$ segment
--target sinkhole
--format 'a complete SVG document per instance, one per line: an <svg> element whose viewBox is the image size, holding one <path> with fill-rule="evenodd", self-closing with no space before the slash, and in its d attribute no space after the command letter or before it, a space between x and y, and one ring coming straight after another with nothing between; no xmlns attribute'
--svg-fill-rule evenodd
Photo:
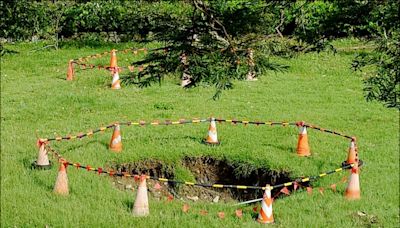
<svg viewBox="0 0 400 228"><path fill-rule="evenodd" d="M267 184L274 185L291 181L288 171L282 171L272 170L268 168L258 167L252 164L243 162L231 161L224 159L215 158L210 156L202 156L198 157L186 157L182 158L180 163L168 164L158 160L146 160L128 163L116 164L112 164L110 168L122 172L126 172L130 174L145 174L153 177L164 178L171 180L187 181L205 184L219 184L234 185L257 186L263 187ZM147 182L149 191L156 199L161 199L166 196L180 199L198 201L196 200L216 202L244 201L261 198L263 194L263 190L226 188L215 188L195 186L173 183L168 183L149 179ZM113 183L118 189L123 190L134 191L138 185L133 178L117 177L113 177ZM279 189L272 189L272 195L275 195Z"/></svg>

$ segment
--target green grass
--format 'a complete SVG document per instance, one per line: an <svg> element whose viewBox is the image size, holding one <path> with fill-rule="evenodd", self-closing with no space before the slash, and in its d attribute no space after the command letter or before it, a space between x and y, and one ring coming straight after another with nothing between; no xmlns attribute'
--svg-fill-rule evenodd
<svg viewBox="0 0 400 228"><path fill-rule="evenodd" d="M29 52L37 46L30 44L7 45L20 54L2 56L1 70L1 227L51 226L106 227L153 227L157 226L186 227L220 226L250 227L258 225L250 212L252 206L243 206L244 216L241 220L234 217L235 207L224 203L190 202L191 209L188 214L181 213L182 201L160 202L150 198L150 216L146 218L135 218L130 215L135 193L115 189L109 177L102 177L85 171L69 168L70 193L68 197L55 196L52 191L57 173L57 166L48 171L30 170L30 164L37 156L35 130L41 138L83 132L117 121L160 120L211 116L252 120L298 121L303 120L326 128L357 136L360 157L365 163L360 176L362 199L354 202L346 201L343 196L345 185L339 185L337 194L327 190L322 197L316 189L311 197L304 190L274 202L274 215L278 227L341 227L374 225L388 227L399 226L399 134L398 111L384 108L380 103L364 101L362 90L362 76L351 71L350 66L355 51L332 53L311 53L292 59L275 59L290 66L288 72L282 73L269 72L256 82L236 82L234 90L225 91L220 100L214 102L211 98L215 90L210 87L201 87L188 90L181 89L174 80L166 80L164 85L141 89L131 86L115 92L108 88L111 78L107 72L98 70L76 71L76 80L71 82L65 81L67 63L70 59L110 50L110 46L94 48L69 48L53 51ZM124 151L119 154L112 153L106 148L111 136L111 131L81 140L66 142L55 142L51 144L68 160L103 168L113 162L127 162L150 158L159 159L169 164L179 164L180 159L185 156L210 155L254 164L261 167L289 171L292 177L312 175L337 168L346 157L349 141L339 137L309 130L309 137L313 155L309 158L298 158L295 153L297 129L292 127L244 126L240 125L218 124L218 135L223 144L217 147L208 147L200 143L209 128L205 123L197 125L145 127L122 127ZM314 187L328 187L345 176L346 172L329 176L313 183ZM118 55L119 65L126 65L133 59L131 55ZM223 221L215 215L221 210L227 214ZM185 178L188 174L179 167L178 176ZM346 41L338 44L346 47L355 42ZM203 208L210 213L206 216L198 215ZM121 49L134 44L121 44L114 47ZM358 211L366 212L367 216L356 216ZM375 224L370 222L370 216L374 216ZM106 64L110 61L105 58L102 64Z"/></svg>

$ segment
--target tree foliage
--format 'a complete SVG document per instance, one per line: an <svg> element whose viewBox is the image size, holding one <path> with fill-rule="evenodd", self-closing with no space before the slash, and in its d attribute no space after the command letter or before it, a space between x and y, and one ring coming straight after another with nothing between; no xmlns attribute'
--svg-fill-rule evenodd
<svg viewBox="0 0 400 228"><path fill-rule="evenodd" d="M268 69L277 70L282 70L286 67L271 63L265 53L256 52L252 51L259 43L257 39L249 39L262 25L264 20L251 15L255 12L265 10L263 1L253 1L251 5L244 1L209 1L191 0L192 9L190 18L182 23L169 23L175 20L169 15L161 22L162 30L155 32L154 38L165 43L167 52L156 52L150 55L143 61L132 63L148 65L144 71L138 73L137 77L125 79L126 83L136 83L140 86L148 86L154 83L160 83L165 76L178 72L179 77L183 76L187 82L183 87L190 87L202 85L213 85L216 89L213 99L217 99L223 90L233 88L233 80L244 80L250 70L260 74ZM242 17L242 27L239 32L234 29L233 17L239 10ZM254 62L249 64L250 51ZM250 17L246 22L246 15Z"/></svg>
<svg viewBox="0 0 400 228"><path fill-rule="evenodd" d="M371 65L376 67L376 72L365 79L365 92L368 100L376 99L384 102L390 107L398 107L399 85L398 69L399 31L399 0L341 0L317 1L299 0L295 1L235 0L166 0L160 1L148 0L79 0L65 1L43 0L0 1L1 20L0 25L0 40L34 40L43 39L53 41L57 49L59 39L73 39L93 41L139 41L154 40L162 42L169 51L152 53L143 62L149 66L135 78L126 78L127 82L145 86L161 82L164 77L178 74L190 79L187 86L211 85L216 87L216 97L225 89L232 88L234 80L244 80L249 75L260 74L268 69L283 71L284 67L270 62L269 55L275 55L290 57L295 54L324 49L332 38L353 36L377 39L378 47L372 54L364 53L357 57L353 64L355 68L362 70L362 66Z"/></svg>
<svg viewBox="0 0 400 228"><path fill-rule="evenodd" d="M400 5L395 2L386 2L388 3L375 9L374 17L378 18L375 24L370 25L375 28L375 32L377 39L378 47L371 53L362 53L357 56L353 62L353 68L357 70L367 66L373 66L376 70L369 74L364 80L366 96L367 100L377 100L383 102L389 107L394 107L400 109L400 22L399 14L400 10Z"/></svg>

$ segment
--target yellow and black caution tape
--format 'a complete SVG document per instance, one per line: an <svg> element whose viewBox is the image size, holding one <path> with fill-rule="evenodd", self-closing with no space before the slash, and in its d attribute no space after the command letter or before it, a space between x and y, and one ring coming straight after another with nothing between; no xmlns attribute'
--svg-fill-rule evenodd
<svg viewBox="0 0 400 228"><path fill-rule="evenodd" d="M94 69L102 69L111 71L116 69L113 67L112 67L104 65L97 65L91 64L81 63L74 61L72 63L79 66L79 69L83 70ZM118 71L126 70L127 68L130 72L134 72L136 70L140 72L144 70L147 65L141 65L137 66L131 65L130 66L126 66L118 67Z"/></svg>
<svg viewBox="0 0 400 228"><path fill-rule="evenodd" d="M305 124L303 125L307 127L307 128L316 129L314 130L319 130L319 131L328 133L340 136L350 139L354 140L356 138L353 136L345 135L345 134L335 131L322 128L314 125L309 124Z"/></svg>
<svg viewBox="0 0 400 228"><path fill-rule="evenodd" d="M116 52L121 52L126 54L129 52L134 53L132 54L136 55L141 52L145 53L146 54L148 52L162 50L165 52L169 50L168 46L163 48L129 48L121 50L115 49L113 50ZM72 60L76 63L82 63L86 62L90 59L94 59L101 58L105 56L107 56L111 54L111 51L105 51L105 52L89 55L85 57L82 57Z"/></svg>
<svg viewBox="0 0 400 228"><path fill-rule="evenodd" d="M43 138L39 139L39 142L44 143L51 141L58 141L67 140L80 139L100 132L104 132L106 130L110 128L114 128L117 124L121 125L132 126L145 126L150 125L154 126L161 125L177 125L195 123L209 122L211 120L209 119L200 119L196 118L194 119L188 120L182 119L175 121L166 120L162 122L158 121L146 122L147 121L130 122L132 121L126 122L118 122L102 127L99 128L95 130L90 130L86 133L80 133L76 135L60 136L59 136L52 138Z"/></svg>
<svg viewBox="0 0 400 228"><path fill-rule="evenodd" d="M219 122L223 122L235 124L241 124L248 125L246 124L260 125L279 126L294 126L298 123L294 122L288 122L282 121L284 122L265 121L252 121L244 120L226 119L222 119L216 118L215 121Z"/></svg>
<svg viewBox="0 0 400 228"><path fill-rule="evenodd" d="M192 182L186 181L176 180L145 175L147 179L150 179L158 181L163 182L178 184L182 184L192 186L196 186L216 188L226 188L246 190L264 190L267 188L264 186L255 186L218 184L209 184ZM138 180L142 175L138 174L130 174L126 172L118 172L114 170L107 170L100 167L98 168L87 165L82 165L79 163L75 163L69 162L64 159L60 161L66 165L73 166L77 168L95 172L99 174L107 174L111 176L128 177L136 178L134 179ZM321 173L319 175L300 178L298 178L293 181L275 185L271 186L271 190L279 188L286 187L293 185L296 183L303 183L313 181L320 178L352 168L354 165L354 163L350 164L345 164L338 168L337 169ZM51 147L47 146L50 151L60 157L58 153L54 151ZM359 166L363 165L361 160L360 160Z"/></svg>
<svg viewBox="0 0 400 228"><path fill-rule="evenodd" d="M333 134L337 135L354 140L355 140L355 137L350 136L337 132L325 129L309 124L302 122L288 122L284 121L280 122L272 121L257 121L239 120L231 119L209 118L196 118L188 120L181 119L174 121L169 120L159 121L154 121L148 122L144 121L132 122L131 121L125 122L117 122L104 127L101 127L95 130L90 130L86 133L81 133L76 135L60 136L52 138L46 138L38 139L42 142L57 141L79 139L89 136L91 136L96 133L103 132L109 128L113 128L116 124L130 126L145 126L149 125L153 126L164 125L176 125L185 124L200 123L209 122L214 120L220 123L222 122L236 124L242 124L246 125L250 124L255 125L280 126L284 127L289 126L304 126L324 132Z"/></svg>

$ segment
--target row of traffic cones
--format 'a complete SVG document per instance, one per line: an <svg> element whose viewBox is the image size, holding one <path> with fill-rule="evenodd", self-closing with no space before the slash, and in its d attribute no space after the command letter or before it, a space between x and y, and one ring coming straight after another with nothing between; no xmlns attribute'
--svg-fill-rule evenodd
<svg viewBox="0 0 400 228"><path fill-rule="evenodd" d="M345 197L350 200L360 199L359 166L358 152L356 144L356 137L351 139L347 160L343 162L343 165L350 164L354 164L351 170L345 193ZM147 216L149 213L149 209L146 180L146 176L141 176L136 198L132 212L133 216ZM263 198L261 207L258 218L257 220L261 223L273 223L274 221L272 210L271 186L267 185ZM66 162L61 160L59 170L53 192L60 195L69 195L67 171L66 173L68 164ZM114 127L114 131L109 146L110 150L118 152L122 150L122 140L120 126L117 122ZM48 158L46 147L45 148L46 143L40 140L38 141L39 151L38 158L35 163L36 167L50 167L50 162ZM215 118L211 118L208 132L208 136L205 140L205 143L215 145L220 143L217 138L216 123ZM302 155L307 153L307 148L309 152L309 149L307 138L306 128L301 125L298 146L298 154L300 150Z"/></svg>
<svg viewBox="0 0 400 228"><path fill-rule="evenodd" d="M311 152L310 147L308 141L307 128L304 124L304 122L301 122L297 125L299 125L299 133L297 146L296 151L297 151L297 155L302 157L306 157L311 155ZM211 118L210 120L210 124L207 138L203 141L207 144L213 145L217 145L221 143L218 140L216 122L215 118ZM354 136L351 141L349 149L348 158L345 163L350 164L355 162L355 161L358 157L356 145L356 139Z"/></svg>
<svg viewBox="0 0 400 228"><path fill-rule="evenodd" d="M139 180L140 180L135 201L133 206L132 215L138 217L142 217L147 216L150 214L149 210L148 193L146 181L147 177L144 175L142 175ZM261 204L261 207L257 221L264 224L274 223L273 208L272 210L273 199L271 196L271 186L266 184L266 187ZM351 171L348 185L345 192L345 197L350 200L360 199L359 174L358 162L357 161ZM66 170L68 165L65 161L60 161L60 166L57 177L53 192L56 194L65 196L69 194L68 183L68 179Z"/></svg>
<svg viewBox="0 0 400 228"><path fill-rule="evenodd" d="M137 192L136 200L135 200L132 212L133 215L136 216L140 217L149 215L149 208L146 179L147 178L144 174L140 177L140 181ZM65 196L69 195L68 179L67 175L67 171L68 163L62 160L59 160L60 164L58 173L54 187L53 191L55 194Z"/></svg>
<svg viewBox="0 0 400 228"><path fill-rule="evenodd" d="M305 125L301 125L299 134L298 139L297 147L296 151L298 156L311 156L310 147L308 141L307 129ZM109 149L115 152L119 152L122 151L122 138L121 133L120 126L117 122L114 126L114 130L112 136L109 146ZM218 141L218 137L216 125L216 118L211 118L207 136L203 143L210 145L219 145L221 141ZM358 158L358 154L356 144L356 139L357 138L353 137L350 144L348 151L348 157L346 161L342 165L354 163ZM48 157L47 159L39 154L44 154L43 153L44 149L44 143L42 143L40 147L39 153L38 165L42 166L49 165Z"/></svg>
<svg viewBox="0 0 400 228"><path fill-rule="evenodd" d="M114 127L114 129L109 146L109 149L115 152L119 152L122 151L122 138L121 133L120 126L117 122ZM204 139L204 143L211 145L217 145L221 143L218 140L215 118L211 118L210 125L208 130L208 134L205 140Z"/></svg>
<svg viewBox="0 0 400 228"><path fill-rule="evenodd" d="M140 182L138 187L137 194L133 209L132 214L139 217L149 215L149 209L148 196L147 191L146 176L142 175L140 178ZM356 157L354 164L352 168L347 187L345 193L345 197L350 200L360 199L359 169L358 164L358 160ZM261 207L257 221L261 223L273 223L274 219L272 210L272 206L273 200L271 197L271 189L270 185L267 185L266 188L261 205ZM54 188L53 192L56 194L65 196L69 194L67 171L68 163L60 159L60 165ZM44 143L41 143L39 150L39 158L36 164L50 164L45 160L48 160L47 156L47 152Z"/></svg>
<svg viewBox="0 0 400 228"><path fill-rule="evenodd" d="M119 74L120 69L118 68L117 61L116 50L113 49L111 52L110 66L109 68L111 72L112 78L111 89L121 89ZM74 78L74 60L70 60L68 63L67 74L66 80L69 81L73 80Z"/></svg>
<svg viewBox="0 0 400 228"><path fill-rule="evenodd" d="M354 165L351 170L351 172L346 189L344 194L346 199L351 200L357 200L361 198L360 190L359 177L359 172L358 159L355 159L357 160L353 163ZM273 199L271 197L271 189L270 185L267 185L266 188L265 192L263 196L263 199L261 203L261 207L257 221L260 223L268 224L269 223L274 223L274 220L272 208Z"/></svg>

